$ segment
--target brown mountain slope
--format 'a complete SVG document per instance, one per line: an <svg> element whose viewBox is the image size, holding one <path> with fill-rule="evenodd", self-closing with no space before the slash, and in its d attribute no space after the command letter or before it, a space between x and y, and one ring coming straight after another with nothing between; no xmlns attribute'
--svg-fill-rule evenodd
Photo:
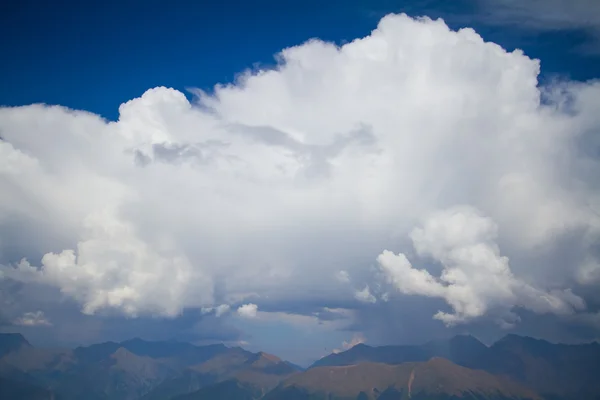
<svg viewBox="0 0 600 400"><path fill-rule="evenodd" d="M378 362L390 364L400 364L406 362L423 362L435 357L442 357L467 368L483 370L495 375L504 375L531 388L544 397L559 399L596 400L600 399L600 381L597 377L600 370L600 344L595 343L572 345L556 344L541 340L509 334L488 348L472 336L456 336L448 340L433 341L422 345L387 346L373 347L362 344L353 347L346 351L324 357L316 362L312 367L351 365L363 362Z"/></svg>
<svg viewBox="0 0 600 400"><path fill-rule="evenodd" d="M367 362L349 366L317 367L290 377L264 398L272 400L290 398L327 398L356 399L359 395L366 399L374 399L383 398L384 393L396 392L396 399L445 398L514 399L540 399L537 395L530 390L506 378L497 377L488 373L461 367L445 359L435 358L426 362L393 365ZM302 393L304 397L297 394Z"/></svg>
<svg viewBox="0 0 600 400"><path fill-rule="evenodd" d="M277 385L280 381L294 373L298 372L296 369L275 356L262 352L256 354L237 348L227 353L219 355L201 364L191 367L191 369L200 373L207 375L214 375L216 381L222 381L234 378L242 382L254 385L267 390Z"/></svg>
<svg viewBox="0 0 600 400"><path fill-rule="evenodd" d="M529 389L518 383L506 377L495 376L484 371L471 369L459 366L446 359L440 358L433 358L427 362L417 364L413 370L414 378L412 382L411 392L413 396L420 393L429 395L444 394L460 397L465 393L471 392L480 394L487 398L497 396L509 398L519 398L536 399L540 397Z"/></svg>

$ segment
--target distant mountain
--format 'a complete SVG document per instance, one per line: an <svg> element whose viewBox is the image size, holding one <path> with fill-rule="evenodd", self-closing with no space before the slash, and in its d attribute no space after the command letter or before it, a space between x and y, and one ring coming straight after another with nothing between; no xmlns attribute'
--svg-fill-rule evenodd
<svg viewBox="0 0 600 400"><path fill-rule="evenodd" d="M24 347L31 347L30 343L19 333L4 333L0 335L0 357L11 352L16 351Z"/></svg>
<svg viewBox="0 0 600 400"><path fill-rule="evenodd" d="M178 373L167 360L153 359L149 357L136 355L120 346L114 353L95 363L87 361L76 363L73 367L51 377L50 385L62 398L69 399L83 398L90 399L104 399L127 400L138 399L164 380Z"/></svg>
<svg viewBox="0 0 600 400"><path fill-rule="evenodd" d="M65 400L77 399L102 400L161 400L188 393L229 380L237 381L241 387L262 395L274 387L282 380L299 371L294 365L266 353L252 353L238 347L230 348L223 345L198 346L180 342L152 342L134 339L119 343L107 342L74 349L40 349L33 347L20 335L0 334L0 343L6 343L6 352L0 359L0 376L15 382L47 388ZM225 390L225 386L215 386L214 390Z"/></svg>
<svg viewBox="0 0 600 400"><path fill-rule="evenodd" d="M420 345L385 346L373 347L361 343L343 352L331 354L315 362L311 367L326 366L339 366L355 364L363 361L396 364L408 362L426 361L433 357L444 357L465 366L471 367L478 366L479 360L488 356L488 347L472 336L459 335L445 341L435 341Z"/></svg>
<svg viewBox="0 0 600 400"><path fill-rule="evenodd" d="M229 351L227 347L222 344L218 344L202 346L197 346L187 343L174 341L150 342L137 338L120 343L121 346L135 354L143 356L147 356L153 358L173 358L187 365L192 365L204 362L219 354Z"/></svg>
<svg viewBox="0 0 600 400"><path fill-rule="evenodd" d="M345 399L435 399L439 400L452 399L512 399L539 399L539 396L529 389L504 377L497 377L488 373L459 366L445 359L434 358L426 362L416 363L405 363L397 365L364 362L355 365L328 367L317 367L289 378L266 396L264 400Z"/></svg>
<svg viewBox="0 0 600 400"><path fill-rule="evenodd" d="M600 345L596 343L584 345L563 345L509 334L488 348L472 336L459 336L443 341L434 341L418 346L391 346L373 347L361 344L343 352L324 357L306 371L271 354L250 352L238 347L230 348L223 345L199 346L178 342L152 342L134 339L119 343L107 342L74 349L40 349L32 346L19 334L0 334L0 386L0 399L23 400L33 399L74 400L167 400L176 399L279 400L334 399L361 400L456 400L460 399L501 400L543 399L550 400L600 400Z"/></svg>
<svg viewBox="0 0 600 400"><path fill-rule="evenodd" d="M236 382L235 390L244 392L249 391L253 396L265 394L284 379L300 371L293 364L283 361L277 357L266 353L252 353L237 347L218 355L203 363L189 368L182 375L166 380L145 396L142 400L158 400L172 397L176 395L198 391L197 396L203 396L215 390L227 390L232 389L227 385L214 385L224 382Z"/></svg>
<svg viewBox="0 0 600 400"><path fill-rule="evenodd" d="M218 344L205 346L196 346L185 342L165 341L147 341L137 338L118 343L114 342L107 342L84 347L79 347L74 350L75 355L80 361L93 363L103 359L114 353L119 348L123 348L139 356L146 356L155 359L160 359L169 358L175 360L181 364L190 365L201 363L221 353L225 352L229 349L222 344Z"/></svg>
<svg viewBox="0 0 600 400"><path fill-rule="evenodd" d="M311 367L352 365L361 362L377 362L391 364L425 361L435 357L446 358L459 365L470 368L484 370L494 374L507 376L530 387L546 397L553 398L577 398L578 400L591 399L597 400L600 395L600 381L596 372L600 370L600 345L596 343L581 345L573 345L553 344L546 341L512 335L507 335L489 348L471 336L458 336L446 341L437 341L415 346L389 346L373 347L362 344L340 353L327 356L318 361Z"/></svg>

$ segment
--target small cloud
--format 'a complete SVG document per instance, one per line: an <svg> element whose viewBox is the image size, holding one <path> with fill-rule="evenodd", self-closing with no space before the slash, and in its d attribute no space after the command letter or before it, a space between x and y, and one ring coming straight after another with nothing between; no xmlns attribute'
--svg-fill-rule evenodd
<svg viewBox="0 0 600 400"><path fill-rule="evenodd" d="M225 314L230 311L230 306L227 304L223 304L218 306L215 308L215 314L218 318L219 317Z"/></svg>
<svg viewBox="0 0 600 400"><path fill-rule="evenodd" d="M13 321L14 324L20 326L27 326L31 327L36 326L50 326L51 324L42 311L37 311L33 312L26 312L20 317Z"/></svg>
<svg viewBox="0 0 600 400"><path fill-rule="evenodd" d="M364 343L368 340L364 337L362 333L359 333L354 335L350 341L345 341L342 343L342 347L338 349L334 349L332 352L335 354L345 351L359 344Z"/></svg>
<svg viewBox="0 0 600 400"><path fill-rule="evenodd" d="M360 301L362 302L369 303L376 303L376 298L371 294L370 289L368 285L366 285L364 289L360 291L356 291L355 294L355 298Z"/></svg>
<svg viewBox="0 0 600 400"><path fill-rule="evenodd" d="M202 307L201 309L201 313L204 314L208 314L214 312L215 316L219 317L225 314L230 311L230 306L227 304L222 304L216 307Z"/></svg>
<svg viewBox="0 0 600 400"><path fill-rule="evenodd" d="M256 317L258 308L256 304L249 303L241 306L237 309L237 313L242 317L247 318L252 318Z"/></svg>
<svg viewBox="0 0 600 400"><path fill-rule="evenodd" d="M348 283L350 282L350 278L348 272L344 270L339 270L335 275L337 280L342 283Z"/></svg>

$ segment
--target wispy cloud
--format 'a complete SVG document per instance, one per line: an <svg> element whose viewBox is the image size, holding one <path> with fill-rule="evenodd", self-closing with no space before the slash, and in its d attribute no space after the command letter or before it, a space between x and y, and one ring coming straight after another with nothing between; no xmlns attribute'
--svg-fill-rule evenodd
<svg viewBox="0 0 600 400"><path fill-rule="evenodd" d="M475 0L477 7L478 15L485 23L499 25L511 25L516 27L544 31L571 30L583 30L589 35L588 40L579 50L600 54L600 2L596 0Z"/></svg>

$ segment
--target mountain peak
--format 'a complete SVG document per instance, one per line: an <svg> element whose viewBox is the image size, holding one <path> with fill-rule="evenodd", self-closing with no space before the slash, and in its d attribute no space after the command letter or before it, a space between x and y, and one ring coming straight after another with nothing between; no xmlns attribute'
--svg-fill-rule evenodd
<svg viewBox="0 0 600 400"><path fill-rule="evenodd" d="M512 344L517 345L531 344L544 345L551 345L551 343L545 340L535 338L527 336L522 336L515 334L510 333L506 335L498 341L494 343L494 347Z"/></svg>
<svg viewBox="0 0 600 400"><path fill-rule="evenodd" d="M282 361L280 358L274 355L268 353L262 352L258 352L260 353L257 353L259 357L274 363L278 363Z"/></svg>
<svg viewBox="0 0 600 400"><path fill-rule="evenodd" d="M457 335L453 337L448 341L451 343L457 345L467 345L477 347L488 347L480 341L480 340L473 336L469 334L465 335Z"/></svg>
<svg viewBox="0 0 600 400"><path fill-rule="evenodd" d="M139 337L134 337L136 338L129 339L121 342L120 344L145 344L149 342Z"/></svg>
<svg viewBox="0 0 600 400"><path fill-rule="evenodd" d="M455 366L456 364L447 359L443 357L440 357L436 356L431 358L426 362L425 361L425 365L438 366Z"/></svg>
<svg viewBox="0 0 600 400"><path fill-rule="evenodd" d="M135 355L125 348L123 347L119 347L110 357L119 360L129 358L135 356Z"/></svg>

